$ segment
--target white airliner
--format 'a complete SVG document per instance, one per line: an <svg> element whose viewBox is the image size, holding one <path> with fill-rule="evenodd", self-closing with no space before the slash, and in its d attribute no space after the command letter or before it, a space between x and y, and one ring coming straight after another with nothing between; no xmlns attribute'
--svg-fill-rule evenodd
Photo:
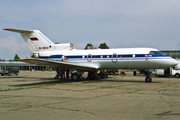
<svg viewBox="0 0 180 120"><path fill-rule="evenodd" d="M178 64L178 62L172 58L163 54L163 53L156 49L150 48L131 48L109 49L103 49L83 50L79 50L73 49L73 47L72 43L62 44L55 44L44 35L38 30L23 30L17 29L5 28L4 30L20 33L23 38L32 52L37 58L23 59L21 59L21 61L33 64L50 66L60 68L72 69L80 71L85 71L89 72L89 76L95 76L97 71L99 70L106 69L157 69L168 68L174 66ZM78 72L71 74L71 80L75 80L79 79L80 76L79 76ZM151 74L147 74L145 80L147 82L151 82Z"/></svg>

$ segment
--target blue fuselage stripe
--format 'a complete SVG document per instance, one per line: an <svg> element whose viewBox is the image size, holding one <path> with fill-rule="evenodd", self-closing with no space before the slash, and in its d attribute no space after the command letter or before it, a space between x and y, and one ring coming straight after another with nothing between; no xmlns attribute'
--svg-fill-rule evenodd
<svg viewBox="0 0 180 120"><path fill-rule="evenodd" d="M124 59L122 60L131 58L136 59L143 59L148 57L148 59L151 58L149 59L160 57L164 58L165 57L169 57L165 55L157 55L141 54L134 54L134 57L132 54L128 54L126 55L75 55L71 56L73 55L68 55L66 56L68 60L69 59L79 59L77 60L83 59L81 60L85 59L102 60L113 59L111 58L116 59ZM51 59L60 59L64 56L62 55L51 55L49 56L40 56L40 58L46 59L50 58Z"/></svg>

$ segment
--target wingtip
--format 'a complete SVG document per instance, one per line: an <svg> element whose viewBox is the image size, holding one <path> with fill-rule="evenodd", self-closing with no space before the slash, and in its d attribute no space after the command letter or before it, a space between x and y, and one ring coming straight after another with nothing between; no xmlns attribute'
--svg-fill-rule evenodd
<svg viewBox="0 0 180 120"><path fill-rule="evenodd" d="M25 61L34 60L36 58L25 58L23 59L18 60L20 61Z"/></svg>

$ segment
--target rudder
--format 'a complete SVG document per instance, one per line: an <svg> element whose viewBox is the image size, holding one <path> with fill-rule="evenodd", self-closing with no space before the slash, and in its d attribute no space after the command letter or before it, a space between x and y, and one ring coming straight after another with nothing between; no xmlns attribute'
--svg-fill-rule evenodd
<svg viewBox="0 0 180 120"><path fill-rule="evenodd" d="M32 52L44 51L50 49L48 48L54 44L51 40L50 40L38 30L23 30L17 29L5 28L4 30L10 31L12 32L16 32L20 33L24 40L25 41Z"/></svg>

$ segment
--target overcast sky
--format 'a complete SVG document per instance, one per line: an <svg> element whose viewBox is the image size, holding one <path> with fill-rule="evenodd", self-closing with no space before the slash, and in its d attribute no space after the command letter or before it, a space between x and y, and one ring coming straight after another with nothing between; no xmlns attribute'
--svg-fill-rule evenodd
<svg viewBox="0 0 180 120"><path fill-rule="evenodd" d="M106 42L108 46L112 48L141 47L147 47L156 48L162 50L178 50L178 42L180 45L180 0L0 0L0 58L8 60L14 58L15 54L18 54L20 58L30 57L30 51L19 33L8 32L3 30L3 28L17 28L31 30L38 29L51 40L55 43L55 42L64 43L73 43L76 49L85 49L86 44L90 43L96 46L98 46L102 43Z"/></svg>

